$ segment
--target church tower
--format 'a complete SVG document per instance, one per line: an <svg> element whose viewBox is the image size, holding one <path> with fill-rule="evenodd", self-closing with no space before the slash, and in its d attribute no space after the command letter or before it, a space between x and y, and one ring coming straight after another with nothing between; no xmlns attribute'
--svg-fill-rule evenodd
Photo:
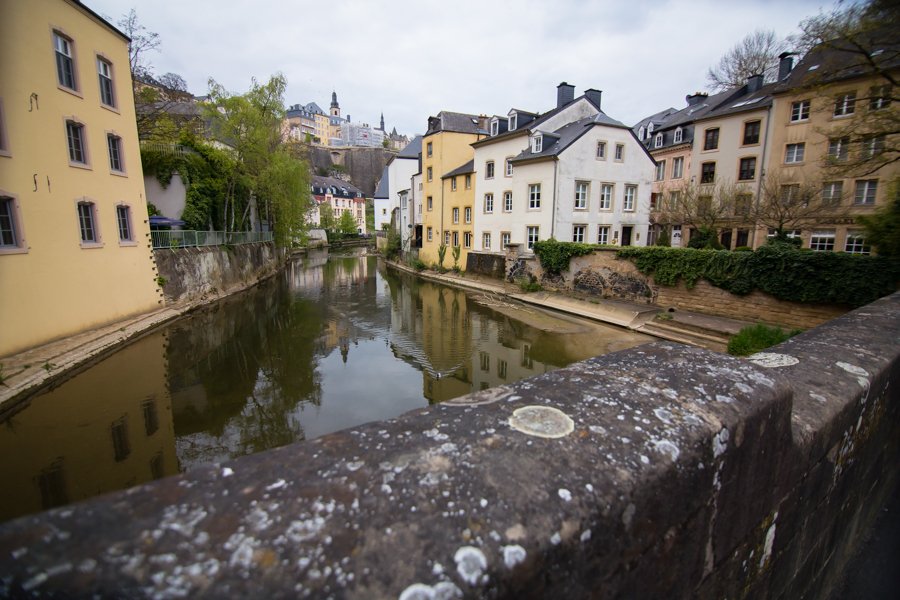
<svg viewBox="0 0 900 600"><path fill-rule="evenodd" d="M330 107L330 116L335 117L340 117L340 108L337 99L336 93L334 90L332 94L332 99Z"/></svg>
<svg viewBox="0 0 900 600"><path fill-rule="evenodd" d="M383 113L382 111L380 122L380 129L383 133L385 129L384 116L383 118Z"/></svg>

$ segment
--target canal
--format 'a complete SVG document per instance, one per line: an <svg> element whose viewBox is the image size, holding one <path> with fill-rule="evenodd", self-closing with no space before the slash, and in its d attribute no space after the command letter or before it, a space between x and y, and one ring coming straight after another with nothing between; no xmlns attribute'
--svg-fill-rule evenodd
<svg viewBox="0 0 900 600"><path fill-rule="evenodd" d="M367 422L395 417L406 411L561 368L573 362L653 341L645 335L432 283L387 268L362 248L342 253L321 251L294 262L276 279L154 331L9 412L0 427L0 480L5 482L0 501L0 522L225 460L308 439Z"/></svg>

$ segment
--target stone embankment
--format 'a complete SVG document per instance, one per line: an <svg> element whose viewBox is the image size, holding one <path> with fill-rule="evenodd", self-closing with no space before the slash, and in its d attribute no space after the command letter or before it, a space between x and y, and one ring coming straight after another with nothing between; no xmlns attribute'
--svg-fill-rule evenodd
<svg viewBox="0 0 900 600"><path fill-rule="evenodd" d="M305 442L249 456L0 525L0 595L18 597L271 597L443 599L452 598L824 598L900 473L900 294L894 294L800 335L750 361L673 343L654 343L576 363L567 368Z"/></svg>

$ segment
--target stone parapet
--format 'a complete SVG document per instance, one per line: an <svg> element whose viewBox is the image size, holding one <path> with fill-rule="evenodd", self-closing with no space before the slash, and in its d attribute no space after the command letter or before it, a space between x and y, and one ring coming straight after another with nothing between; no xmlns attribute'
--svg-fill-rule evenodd
<svg viewBox="0 0 900 600"><path fill-rule="evenodd" d="M823 598L897 478L900 461L900 294L894 294L777 346L756 362L671 343L651 344L581 362L561 370L305 442L249 456L0 525L0 595L15 597L169 597L502 598Z"/></svg>

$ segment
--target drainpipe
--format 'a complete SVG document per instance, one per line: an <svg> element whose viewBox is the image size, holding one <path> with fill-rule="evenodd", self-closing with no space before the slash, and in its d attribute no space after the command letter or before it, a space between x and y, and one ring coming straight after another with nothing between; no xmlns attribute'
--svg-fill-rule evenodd
<svg viewBox="0 0 900 600"><path fill-rule="evenodd" d="M557 177L559 160L558 157L554 157L554 170L553 193L552 201L551 222L551 228L550 237L553 238L555 234L556 212L557 188Z"/></svg>
<svg viewBox="0 0 900 600"><path fill-rule="evenodd" d="M767 107L766 124L766 128L764 136L764 141L762 149L760 175L756 198L756 212L758 212L759 203L764 180L767 173L767 160L766 156L768 132L770 127L771 117L771 110L772 106ZM755 216L753 230L751 236L751 248L755 248L755 237L758 227L758 222Z"/></svg>

